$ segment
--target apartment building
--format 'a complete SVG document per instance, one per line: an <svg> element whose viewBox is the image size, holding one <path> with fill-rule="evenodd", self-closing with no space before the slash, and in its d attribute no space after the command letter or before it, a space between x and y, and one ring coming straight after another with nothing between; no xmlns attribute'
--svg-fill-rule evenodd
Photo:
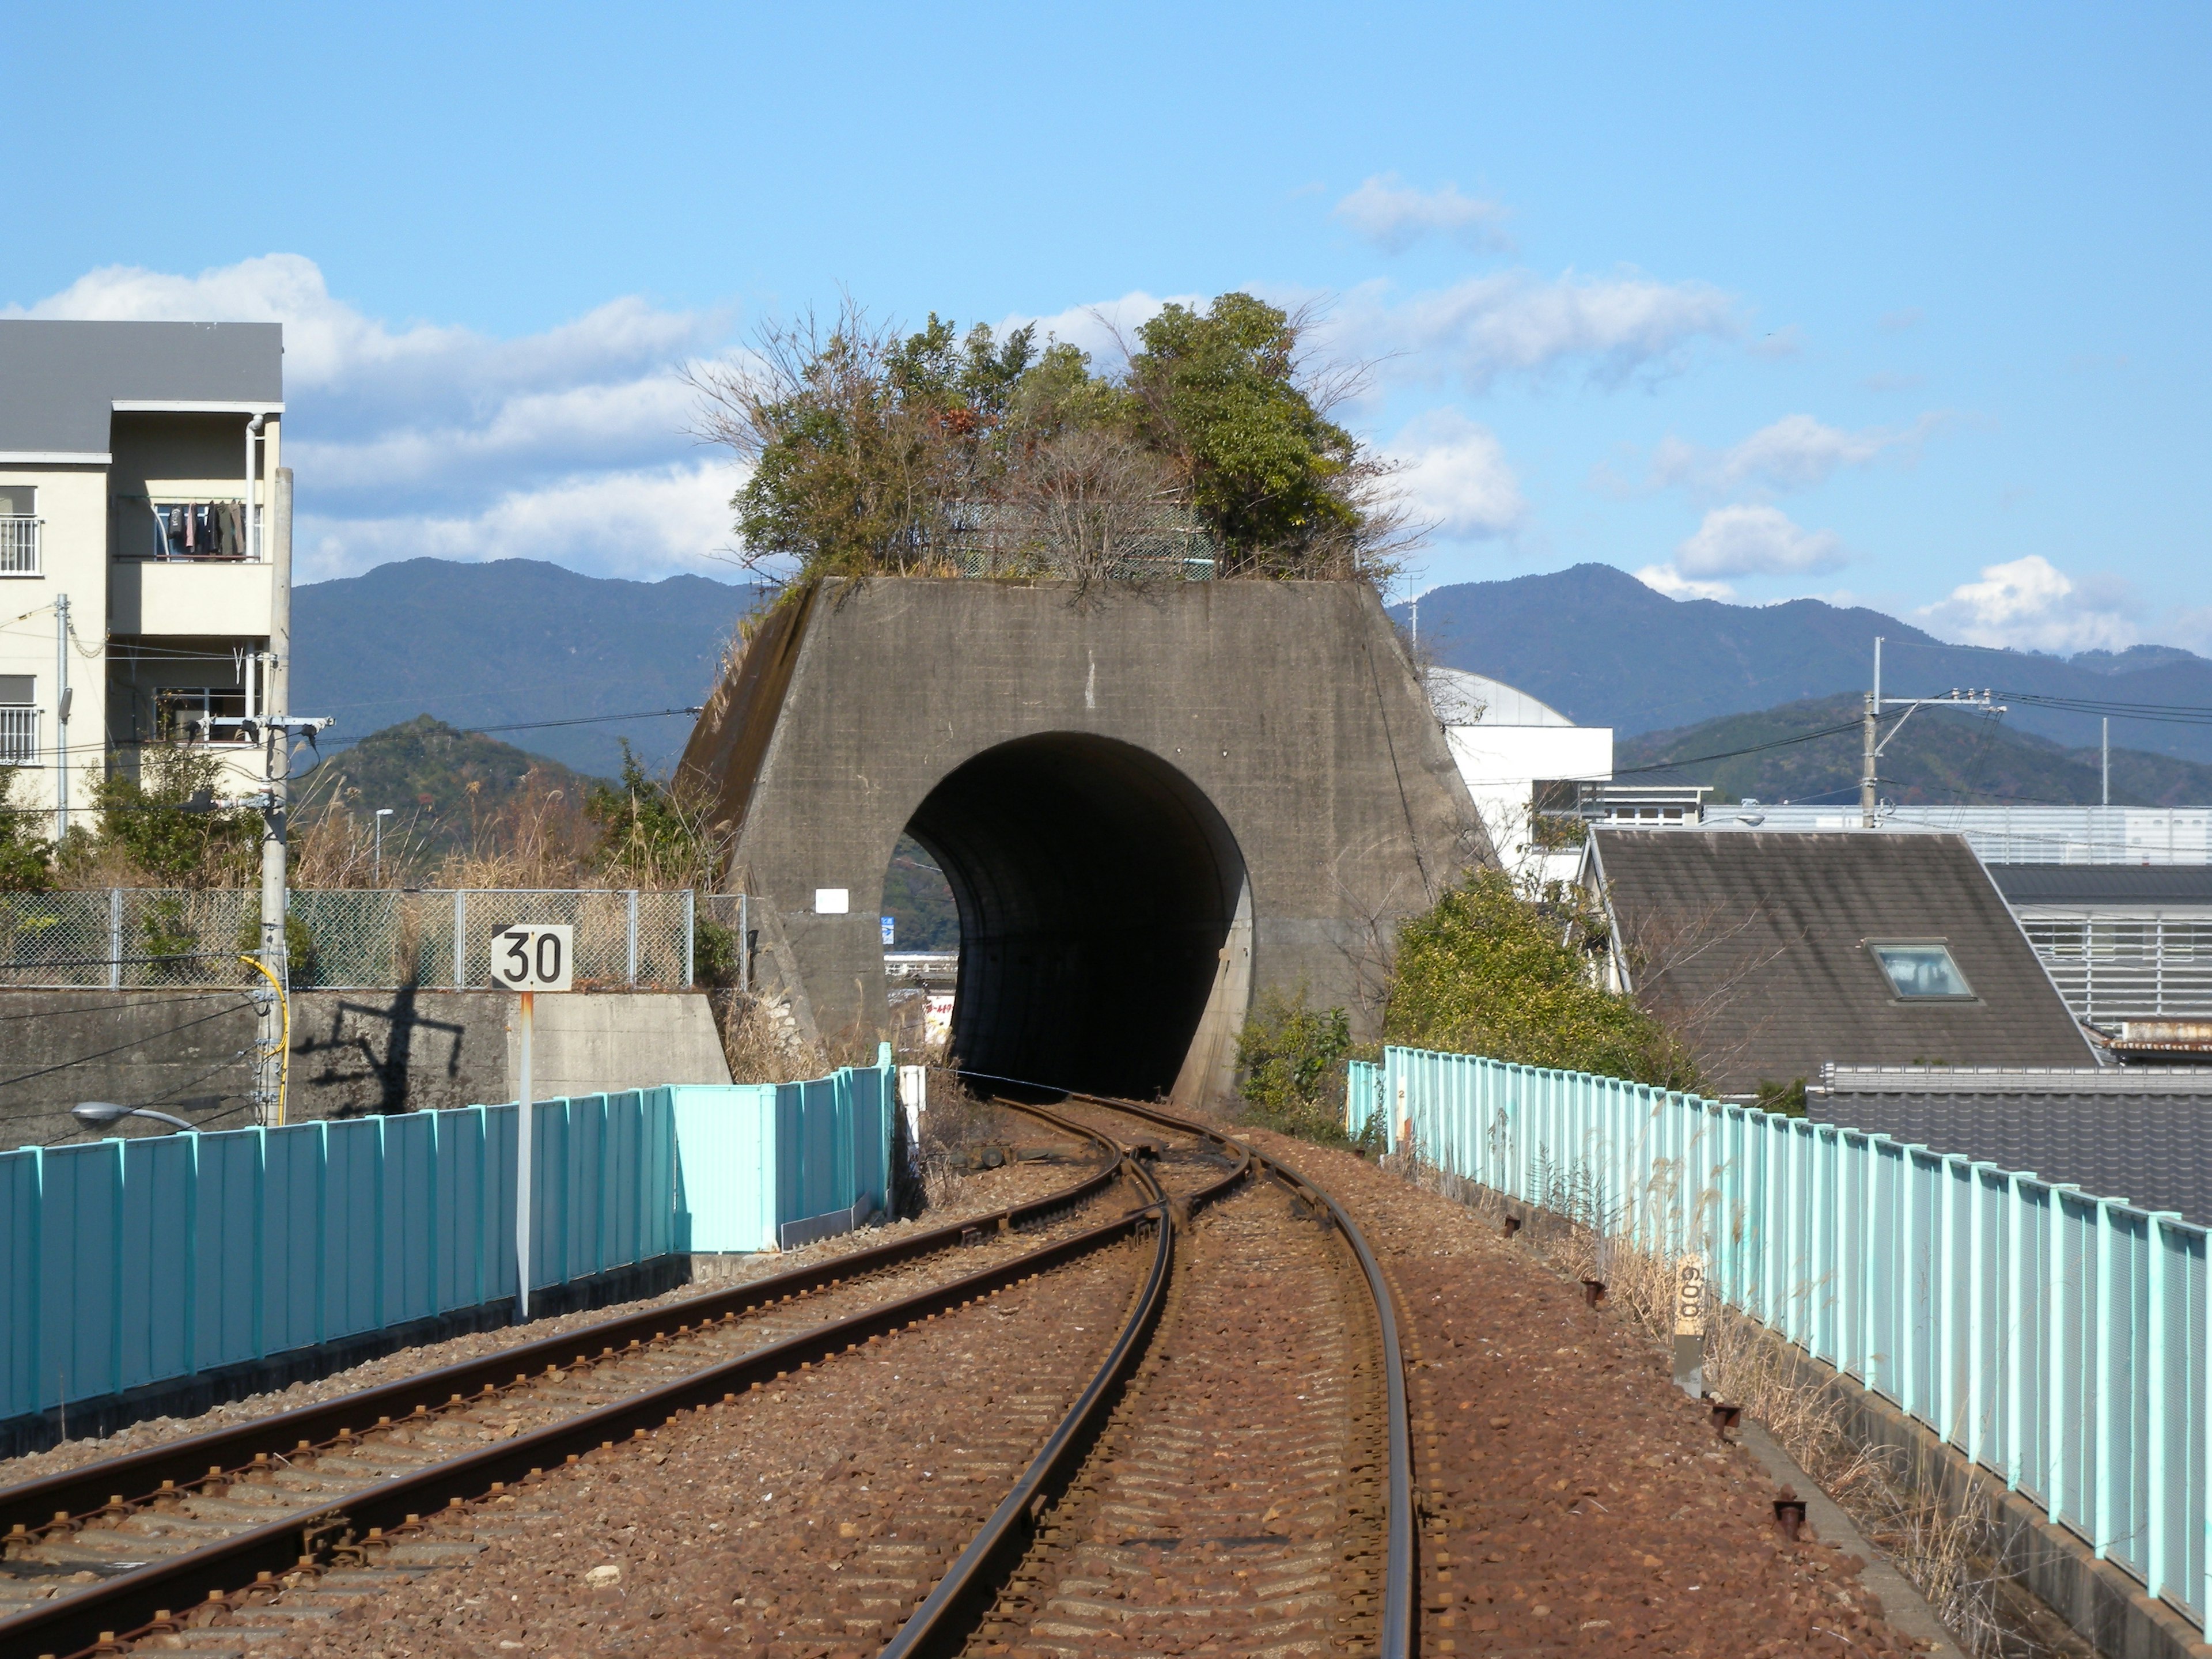
<svg viewBox="0 0 2212 1659"><path fill-rule="evenodd" d="M208 744L233 762L242 787L260 776L258 752L244 724L259 714L272 620L281 616L289 550L271 548L283 410L282 331L279 325L0 320L0 766L15 767L12 805L49 812L55 833L88 809L94 786L109 770L134 770L145 744L180 740Z"/></svg>

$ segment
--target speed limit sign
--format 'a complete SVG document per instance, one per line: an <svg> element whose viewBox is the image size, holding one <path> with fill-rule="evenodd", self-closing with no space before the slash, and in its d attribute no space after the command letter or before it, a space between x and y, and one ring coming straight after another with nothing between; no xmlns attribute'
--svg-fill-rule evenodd
<svg viewBox="0 0 2212 1659"><path fill-rule="evenodd" d="M495 986L518 991L566 992L571 990L573 974L573 927L569 925L518 925L495 932L489 939L490 980Z"/></svg>

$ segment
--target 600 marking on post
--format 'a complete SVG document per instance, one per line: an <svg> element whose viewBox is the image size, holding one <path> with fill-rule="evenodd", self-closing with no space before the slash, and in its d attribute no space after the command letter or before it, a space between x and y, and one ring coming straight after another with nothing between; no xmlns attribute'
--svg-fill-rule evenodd
<svg viewBox="0 0 2212 1659"><path fill-rule="evenodd" d="M494 933L489 939L490 960L489 978L494 986L518 991L566 992L571 989L573 975L573 926L564 925L517 925Z"/></svg>

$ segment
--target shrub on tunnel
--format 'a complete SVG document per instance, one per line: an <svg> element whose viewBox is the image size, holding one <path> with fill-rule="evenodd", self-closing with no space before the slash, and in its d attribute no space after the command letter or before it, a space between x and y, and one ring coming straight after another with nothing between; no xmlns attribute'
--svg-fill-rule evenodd
<svg viewBox="0 0 2212 1659"><path fill-rule="evenodd" d="M1601 938L1602 919L1567 901L1534 902L1522 896L1506 874L1488 870L1472 872L1428 911L1401 923L1384 1021L1386 1040L1406 1046L1483 1055L1525 1065L1591 1073L1686 1091L1698 1087L1697 1069L1686 1047L1659 1018L1632 999L1608 992L1592 982L1584 944Z"/></svg>

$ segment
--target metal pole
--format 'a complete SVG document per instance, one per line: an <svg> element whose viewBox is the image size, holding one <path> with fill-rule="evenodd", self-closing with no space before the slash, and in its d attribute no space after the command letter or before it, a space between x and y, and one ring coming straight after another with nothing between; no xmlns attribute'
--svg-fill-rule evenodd
<svg viewBox="0 0 2212 1659"><path fill-rule="evenodd" d="M2109 716L2101 720L2101 781L2100 805L2108 807L2110 804Z"/></svg>
<svg viewBox="0 0 2212 1659"><path fill-rule="evenodd" d="M272 483L272 508L265 541L271 572L271 602L262 704L265 796L261 860L259 956L281 994L261 1006L260 1075L257 1081L264 1124L283 1124L284 1118L285 1038L282 1000L290 989L285 926L287 902L288 732L291 572L292 473L289 468L279 468Z"/></svg>
<svg viewBox="0 0 2212 1659"><path fill-rule="evenodd" d="M69 799L68 780L69 750L68 730L70 705L68 667L69 597L60 593L55 602L57 622L57 671L55 696L55 788L56 838L58 842L67 835Z"/></svg>
<svg viewBox="0 0 2212 1659"><path fill-rule="evenodd" d="M534 1023L534 992L520 992L520 1090L518 1102L515 1227L517 1277L516 1322L526 1322L529 1317L533 1156L532 1066L532 1040Z"/></svg>
<svg viewBox="0 0 2212 1659"><path fill-rule="evenodd" d="M1874 642L1874 682L1866 699L1863 714L1863 765L1861 785L1862 827L1871 830L1875 825L1876 755L1876 728L1880 702L1881 655L1881 636L1876 636Z"/></svg>

